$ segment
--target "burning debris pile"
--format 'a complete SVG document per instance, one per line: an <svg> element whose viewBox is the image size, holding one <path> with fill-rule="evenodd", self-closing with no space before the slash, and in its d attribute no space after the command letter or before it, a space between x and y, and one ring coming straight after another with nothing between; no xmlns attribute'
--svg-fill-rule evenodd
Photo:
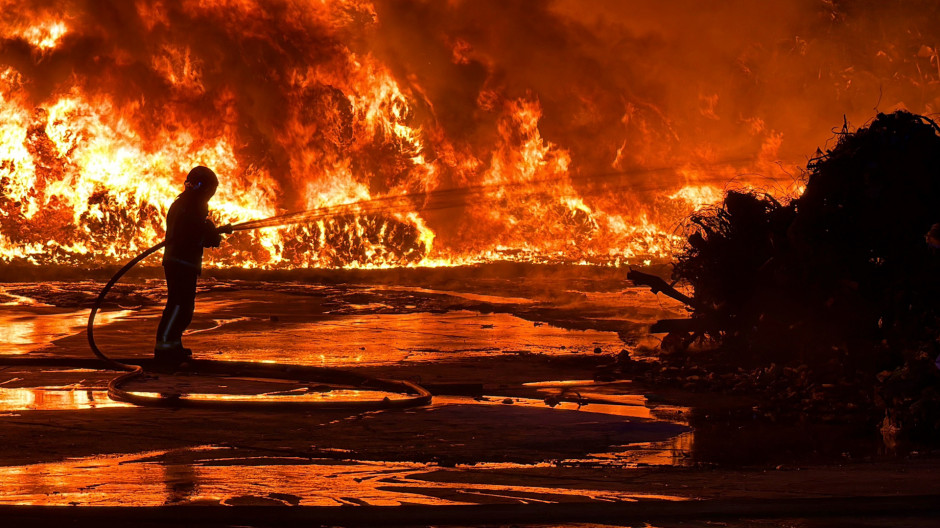
<svg viewBox="0 0 940 528"><path fill-rule="evenodd" d="M810 161L807 187L802 197L787 204L754 193L728 192L722 207L698 213L692 220L696 228L675 265L673 277L694 287L692 335L673 334L668 342L689 342L695 336L709 336L719 343L723 363L738 365L753 383L744 382L741 376L710 376L717 385L728 384L728 388L769 390L780 402L836 414L854 409L875 409L889 445L901 437L920 442L940 442L940 370L933 364L940 351L940 247L928 234L940 220L940 128L926 117L900 111L889 115L881 114L867 127L851 133L844 129L836 147ZM705 380L710 374L703 371L696 377Z"/></svg>
<svg viewBox="0 0 940 528"><path fill-rule="evenodd" d="M396 5L356 0L324 3L244 1L143 1L0 3L7 16L0 23L0 263L89 265L124 260L162 239L166 211L189 168L200 163L214 169L224 179L213 204L216 223L225 224L348 204L348 211L291 228L278 226L233 237L210 257L213 265L274 268L451 265L517 256L521 260L603 261L668 256L678 238L651 221L652 212L587 196L591 189L574 187L575 170L610 171L614 155L608 145L598 150L607 158L574 160L564 135L547 139L538 87L520 80L521 90L495 82L507 75L497 56L475 50L460 27L443 27L452 10L474 11L473 3L440 9L418 2ZM443 191L484 188L489 191L441 205L435 198ZM403 197L395 207L378 212L357 209L356 205L390 197ZM401 30L417 41L415 49L401 49ZM618 124L623 107L597 114ZM432 18L416 28L405 13ZM564 42L565 27L560 25L549 39ZM546 21L564 16L536 8ZM426 27L441 27L441 34L424 35ZM440 71L424 71L432 57ZM685 197L666 200L688 206Z"/></svg>
<svg viewBox="0 0 940 528"><path fill-rule="evenodd" d="M180 190L180 180L195 164L211 167L223 180L213 205L217 225L347 205L346 213L290 228L274 227L233 237L210 257L210 265L269 268L436 266L503 260L562 263L631 264L670 258L681 240L674 227L692 211L719 198L726 183L776 188L775 197L798 193L788 178L828 122L844 112L858 120L877 97L885 108L900 105L928 114L940 107L934 86L939 82L937 2L806 2L729 0L705 11L693 0L668 3L556 0L551 2L338 0L329 2L274 0L122 0L29 2L0 0L0 259L2 263L90 265L120 262L162 239L166 209ZM400 207L375 213L355 206L392 197Z"/></svg>

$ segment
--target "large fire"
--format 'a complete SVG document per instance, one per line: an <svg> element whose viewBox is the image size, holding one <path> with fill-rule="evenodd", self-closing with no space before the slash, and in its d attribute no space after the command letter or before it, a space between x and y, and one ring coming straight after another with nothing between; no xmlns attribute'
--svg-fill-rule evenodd
<svg viewBox="0 0 940 528"><path fill-rule="evenodd" d="M705 13L689 0L658 8L647 2L503 2L499 1L143 0L0 2L0 262L81 264L122 261L162 239L165 214L189 168L200 163L216 170L223 182L212 204L217 222L227 223L396 197L380 210L353 207L300 224L236 233L210 257L212 265L273 268L450 265L497 259L624 264L668 256L680 240L682 220L694 209L719 200L726 186L757 186L782 197L800 191L799 169L837 121L864 122L874 111L904 106L921 114L938 111L940 77L938 7L930 3L812 1L757 3L734 0Z"/></svg>

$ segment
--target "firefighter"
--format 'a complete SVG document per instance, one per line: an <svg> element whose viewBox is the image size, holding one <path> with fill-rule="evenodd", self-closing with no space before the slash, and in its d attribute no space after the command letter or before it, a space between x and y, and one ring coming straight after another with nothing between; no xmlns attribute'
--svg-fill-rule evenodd
<svg viewBox="0 0 940 528"><path fill-rule="evenodd" d="M192 321L197 280L201 272L203 247L219 247L223 233L232 232L224 228L216 228L212 221L208 219L208 203L218 187L218 178L212 170L203 166L197 166L190 171L186 178L183 191L172 204L167 214L166 239L163 261L168 293L167 302L158 327L154 352L155 359L164 362L180 363L192 358L191 350L183 347L181 339L183 332Z"/></svg>

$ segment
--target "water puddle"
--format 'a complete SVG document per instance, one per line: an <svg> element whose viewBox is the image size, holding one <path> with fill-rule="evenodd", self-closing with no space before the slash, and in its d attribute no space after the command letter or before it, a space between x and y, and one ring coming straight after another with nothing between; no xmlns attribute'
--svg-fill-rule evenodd
<svg viewBox="0 0 940 528"><path fill-rule="evenodd" d="M432 362L502 354L516 355L594 353L597 348L601 353L615 354L624 347L616 332L589 330L567 330L501 313L485 314L468 311L454 311L446 313L375 314L359 316L350 316L310 323L288 324L273 327L268 323L239 323L228 325L228 333L203 333L197 336L205 340L197 348L213 359L249 361L262 357L269 361L332 367L393 364L403 362Z"/></svg>
<svg viewBox="0 0 940 528"><path fill-rule="evenodd" d="M114 401L109 398L106 390L97 390L81 388L59 387L24 388L0 388L0 412L6 412L26 410L76 410L121 407L130 407L130 404Z"/></svg>
<svg viewBox="0 0 940 528"><path fill-rule="evenodd" d="M0 318L0 355L20 355L41 349L59 338L74 334L84 329L87 323L89 312L85 310L47 313L41 313L17 306L4 306ZM132 310L115 311L99 313L95 324L106 325L132 314Z"/></svg>
<svg viewBox="0 0 940 528"><path fill-rule="evenodd" d="M448 474L458 475L466 471L458 468L447 469L428 464L396 462L346 462L327 459L308 459L288 457L240 457L237 450L204 446L193 449L86 457L61 462L0 467L0 504L112 506L156 506L170 504L288 505L346 506L363 505L396 506L406 504L436 505L453 504L613 501L633 501L643 499L686 500L680 496L641 494L605 490L476 483L446 482ZM421 480L421 474L434 471L434 480Z"/></svg>
<svg viewBox="0 0 940 528"><path fill-rule="evenodd" d="M663 442L647 442L624 445L609 452L599 453L593 453L581 459L569 459L558 464L564 466L633 468L655 466L686 467L694 466L692 455L694 436L693 432L686 432Z"/></svg>
<svg viewBox="0 0 940 528"><path fill-rule="evenodd" d="M577 411L629 418L656 419L650 409L642 404L636 405L609 404L572 401L543 400L539 399L516 397L490 396L484 396L480 398L473 398L449 396L436 396L433 403L443 405L449 404L472 405L513 405L517 407L534 407L542 409L549 408L560 411Z"/></svg>
<svg viewBox="0 0 940 528"><path fill-rule="evenodd" d="M413 396L401 393L395 393L380 391L338 389L327 391L311 391L304 389L295 390L272 393L248 394L169 392L150 392L132 391L132 394L152 398L171 395L195 401L214 401L234 403L251 402L292 403L361 402L375 402L403 400L413 398Z"/></svg>
<svg viewBox="0 0 940 528"><path fill-rule="evenodd" d="M149 398L168 397L181 397L196 401L216 401L233 403L280 402L301 403L376 402L404 400L415 397L408 394L377 390L366 390L340 386L299 384L295 381L204 376L152 376L142 380L135 380L125 387L132 394ZM103 388L85 386L85 380L65 386L52 386L7 388L2 385L23 382L22 378L13 377L0 383L0 412L35 410L47 411L80 410L121 407L134 407L130 404L111 400ZM86 369L71 369L57 372L86 373Z"/></svg>
<svg viewBox="0 0 940 528"><path fill-rule="evenodd" d="M319 385L311 386L288 380L219 377L209 376L163 376L134 382L126 388L133 394L147 397L178 396L197 401L256 402L260 401L301 403L334 402L350 401L355 402L409 399L413 395L376 390L364 390L338 386ZM549 395L544 399L491 395L474 398L458 396L433 396L433 405L474 405L489 406L510 405L526 408L550 408L560 411L577 411L648 420L662 420L686 425L682 418L688 415L690 409L671 406L650 406L641 394L604 395L571 390L560 396ZM86 387L79 384L49 387L5 388L2 384L20 381L19 377L0 382L0 411L39 410L76 410L133 406L128 404L111 400L104 389ZM95 372L85 369L71 369L64 372L84 373ZM272 385L284 384L288 387L271 390ZM576 389L584 386L572 384Z"/></svg>
<svg viewBox="0 0 940 528"><path fill-rule="evenodd" d="M417 287L397 286L372 287L371 291L400 291L439 295L443 295L492 304L531 304L537 301L527 298L480 294L464 292L444 290L437 290Z"/></svg>

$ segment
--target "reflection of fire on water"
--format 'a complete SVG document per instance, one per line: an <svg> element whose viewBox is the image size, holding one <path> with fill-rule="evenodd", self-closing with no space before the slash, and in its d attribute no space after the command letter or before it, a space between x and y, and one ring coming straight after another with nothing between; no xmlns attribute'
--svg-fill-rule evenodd
<svg viewBox="0 0 940 528"><path fill-rule="evenodd" d="M459 482L460 469L450 470L427 464L403 462L378 462L362 461L352 464L347 461L331 464L329 460L304 459L287 456L244 457L239 451L215 446L202 446L191 449L88 457L62 462L0 468L0 504L152 506L185 502L237 505L239 500L254 500L253 504L321 506L354 505L397 506L403 503L433 505L477 503L482 498L497 496L519 503L569 501L576 497L607 501L662 500L679 501L688 499L675 495L659 495L609 490ZM457 482L438 482L421 478L423 472L443 472L457 473ZM517 464L479 464L477 469L521 467ZM353 496L359 502L348 501Z"/></svg>
<svg viewBox="0 0 940 528"><path fill-rule="evenodd" d="M235 234L214 257L214 265L275 268L317 266L350 267L449 265L498 259L584 263L633 263L670 254L679 240L675 227L695 207L715 201L726 186L771 185L779 196L798 191L795 166L827 138L811 136L845 113L857 123L866 120L876 99L882 110L903 103L918 113L937 111L937 99L923 88L940 82L935 41L931 15L866 1L867 9L846 10L834 1L803 7L776 1L759 8L738 0L705 14L691 8L665 11L644 5L574 2L535 3L523 17L501 2L409 3L357 0L324 3L240 1L140 2L51 3L0 2L6 16L0 26L0 261L85 264L123 260L161 239L165 213L188 167L204 163L224 177L215 205L220 223L404 195L397 208L376 213L356 210L296 226ZM429 192L468 188L488 189L471 201L440 207Z"/></svg>
<svg viewBox="0 0 940 528"><path fill-rule="evenodd" d="M0 387L0 412L6 412L26 410L70 410L121 407L130 407L130 404L119 402L109 399L106 390L96 390L64 387L22 388L6 388Z"/></svg>

